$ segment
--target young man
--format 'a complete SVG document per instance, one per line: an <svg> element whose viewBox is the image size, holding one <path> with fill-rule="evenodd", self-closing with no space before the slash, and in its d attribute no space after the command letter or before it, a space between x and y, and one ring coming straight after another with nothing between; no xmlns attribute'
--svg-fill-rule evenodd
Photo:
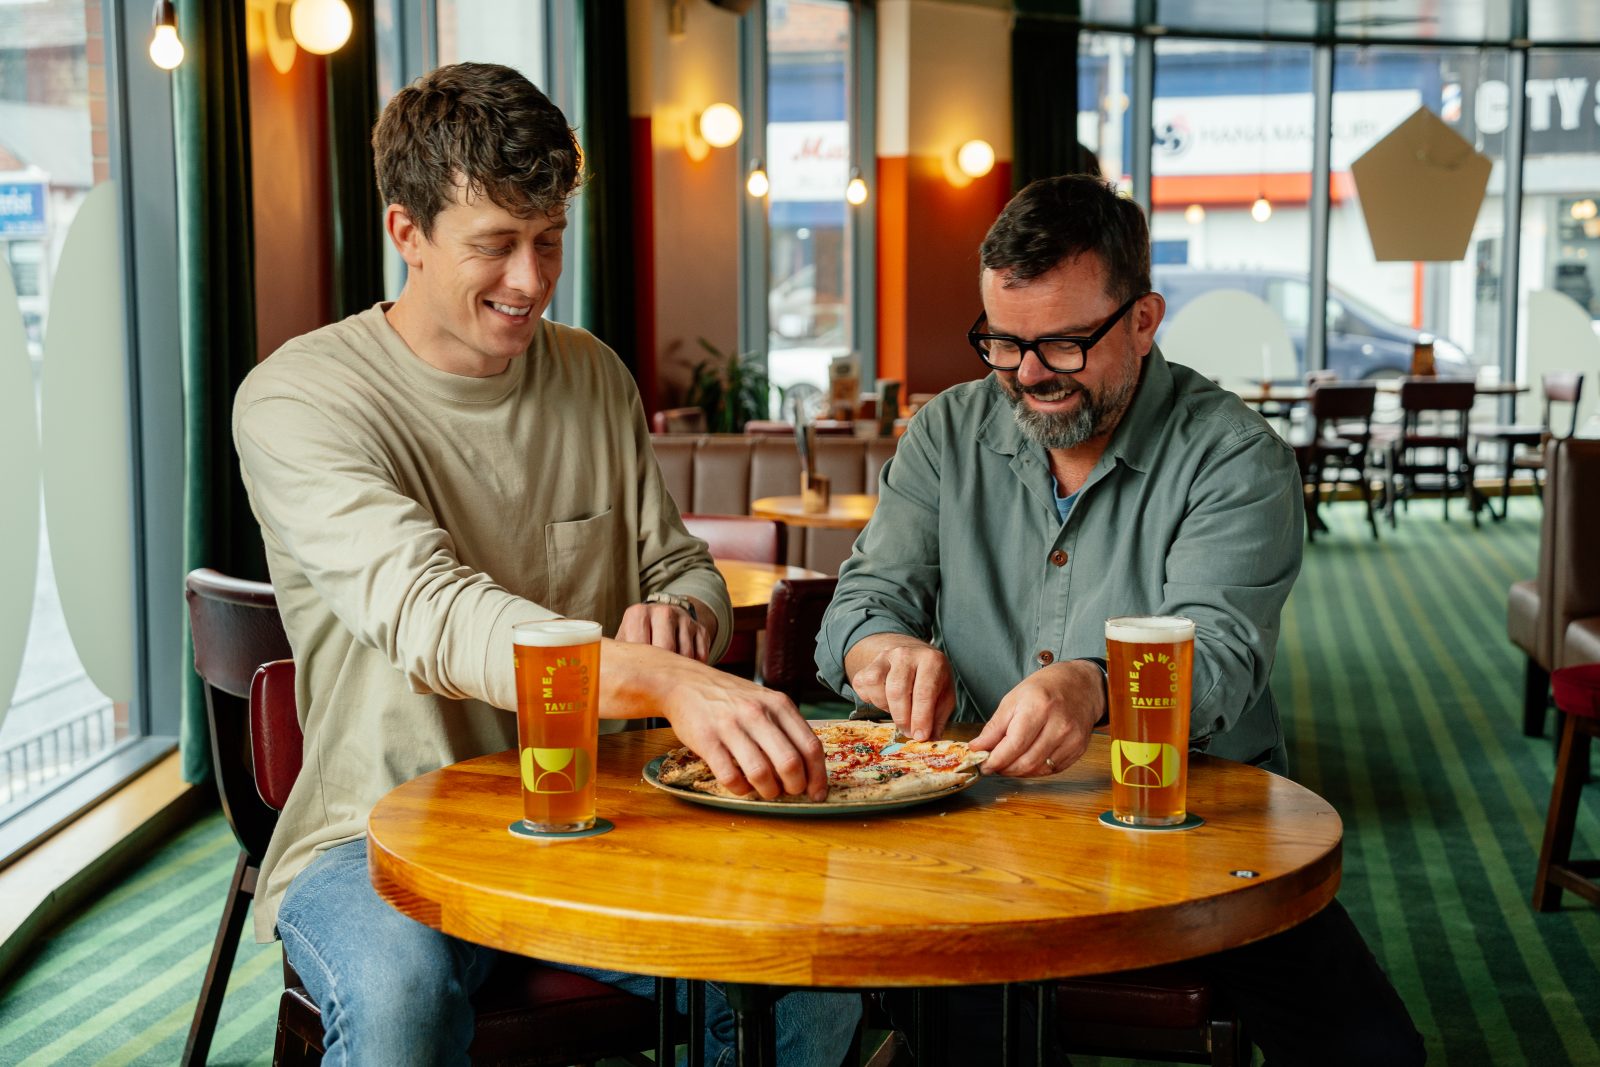
<svg viewBox="0 0 1600 1067"><path fill-rule="evenodd" d="M464 1063L474 1027L469 996L486 977L496 954L408 920L377 897L368 880L363 833L370 808L389 789L425 771L516 744L511 626L562 615L598 620L615 638L604 647L600 705L606 717L664 716L733 789L826 795L819 744L786 698L706 666L725 646L731 629L728 595L701 542L687 534L659 476L634 383L616 356L588 334L542 319L561 271L567 202L580 180L581 153L559 109L509 67L465 63L437 70L393 97L373 136L387 232L409 269L400 298L287 343L248 376L235 401L234 436L297 667L297 695L305 729L304 766L265 856L255 913L258 938L284 937L286 955L323 1012L329 1063ZM797 993L779 1005L780 1047L787 1063L835 1067L859 1010L855 998ZM725 1004L710 997L711 1047L722 1048L732 1028ZM647 995L653 980L606 972L602 979Z"/></svg>
<svg viewBox="0 0 1600 1067"><path fill-rule="evenodd" d="M982 311L968 338L992 375L944 392L918 413L882 474L878 508L844 567L819 639L818 660L825 681L883 709L912 737L937 737L951 716L985 724L972 746L991 752L985 771L1021 776L1052 774L1078 760L1106 710L1103 621L1116 615L1180 614L1196 622L1191 744L1195 750L1284 771L1283 738L1269 682L1282 607L1300 567L1303 527L1299 472L1290 449L1234 396L1185 367L1168 363L1152 343L1165 303L1150 287L1148 232L1140 209L1095 178L1067 177L1036 181L1015 196L987 235L980 252ZM1250 1031L1273 1063L1411 1063L1423 1054L1409 1016L1338 903L1293 931L1208 959L1217 983L1232 992Z"/></svg>

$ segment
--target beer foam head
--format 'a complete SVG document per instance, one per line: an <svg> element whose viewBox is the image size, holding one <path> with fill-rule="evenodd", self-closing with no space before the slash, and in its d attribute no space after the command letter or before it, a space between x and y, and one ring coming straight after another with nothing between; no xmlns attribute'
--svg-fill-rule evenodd
<svg viewBox="0 0 1600 1067"><path fill-rule="evenodd" d="M513 627L513 640L516 645L540 647L563 647L600 641L602 632L599 622L572 619L553 619L541 621L522 623Z"/></svg>
<svg viewBox="0 0 1600 1067"><path fill-rule="evenodd" d="M1133 616L1108 619L1105 625L1105 635L1108 640L1130 643L1169 643L1193 640L1195 628L1193 621L1186 618L1174 616Z"/></svg>

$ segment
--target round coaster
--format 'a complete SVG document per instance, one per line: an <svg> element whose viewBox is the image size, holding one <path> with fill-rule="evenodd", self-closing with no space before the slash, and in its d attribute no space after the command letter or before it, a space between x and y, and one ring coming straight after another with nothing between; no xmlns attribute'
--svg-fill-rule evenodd
<svg viewBox="0 0 1600 1067"><path fill-rule="evenodd" d="M605 818L596 818L594 825L586 830L562 832L545 832L528 829L522 819L508 825L508 830L514 835L521 837L544 840L567 840L591 837L607 833L614 829L614 824Z"/></svg>
<svg viewBox="0 0 1600 1067"><path fill-rule="evenodd" d="M1116 820L1111 811L1107 810L1099 815L1099 821L1103 824L1114 828L1139 832L1156 831L1179 831L1192 829L1204 825L1204 820L1192 812L1187 813L1185 819L1181 822L1169 825L1136 826L1127 824Z"/></svg>

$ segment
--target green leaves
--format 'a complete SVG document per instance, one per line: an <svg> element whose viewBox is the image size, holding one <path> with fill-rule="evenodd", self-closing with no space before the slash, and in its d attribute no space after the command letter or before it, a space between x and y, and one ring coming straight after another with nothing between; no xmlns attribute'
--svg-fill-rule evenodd
<svg viewBox="0 0 1600 1067"><path fill-rule="evenodd" d="M699 407L706 413L708 427L711 432L740 433L751 419L765 419L769 412L769 381L765 370L758 361L756 353L725 353L701 336L697 341L709 356L694 366L685 403Z"/></svg>

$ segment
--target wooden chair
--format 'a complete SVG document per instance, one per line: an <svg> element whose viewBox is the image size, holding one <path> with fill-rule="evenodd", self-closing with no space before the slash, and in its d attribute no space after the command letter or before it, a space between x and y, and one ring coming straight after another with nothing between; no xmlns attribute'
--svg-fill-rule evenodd
<svg viewBox="0 0 1600 1067"><path fill-rule="evenodd" d="M1551 675L1555 703L1562 720L1555 776L1540 856L1534 882L1533 905L1537 911L1549 911L1559 907L1562 890L1572 891L1592 903L1600 906L1600 860L1572 860L1571 853L1577 812L1592 739L1600 736L1600 663L1561 668Z"/></svg>
<svg viewBox="0 0 1600 1067"><path fill-rule="evenodd" d="M224 800L224 812L241 843L241 853L183 1062L204 1063L249 899L253 897L260 862L278 815L299 773L303 741L295 702L294 667L270 585L228 577L204 568L187 576L186 591L195 639L197 671L206 683L215 775ZM529 960L505 957L485 983L476 1000L477 1024L471 1054L474 1062L551 1067L630 1055L654 1046L658 1016L652 1003L590 979ZM274 1064L315 1064L322 1058L322 1016L285 958L285 989L280 1001Z"/></svg>
<svg viewBox="0 0 1600 1067"><path fill-rule="evenodd" d="M686 514L682 517L688 532L706 542L711 555L715 558L761 563L779 564L786 558L786 527L783 523L746 516ZM720 669L746 677L754 677L757 653L757 635L749 632L735 633L717 665Z"/></svg>
<svg viewBox="0 0 1600 1067"><path fill-rule="evenodd" d="M1497 515L1490 506L1491 517L1496 521L1503 521L1506 516L1512 478L1517 471L1531 471L1536 492L1542 497L1541 475L1544 470L1545 444L1553 438L1570 438L1576 430L1584 377L1581 373L1564 371L1547 373L1542 377L1543 407L1542 419L1540 425L1493 425L1476 428L1473 434L1475 441L1500 445L1503 476L1500 496L1501 508ZM1558 403L1570 405L1570 420L1565 434L1558 435L1553 432L1553 406Z"/></svg>
<svg viewBox="0 0 1600 1067"><path fill-rule="evenodd" d="M1372 419L1377 387L1370 383L1319 383L1312 388L1308 401L1312 423L1311 435L1307 443L1297 448L1306 499L1308 541L1313 541L1317 532L1327 530L1319 515L1323 485L1331 479L1335 484L1352 482L1359 487L1366 510L1366 515L1374 540L1379 535L1368 465L1368 454L1372 436Z"/></svg>
<svg viewBox="0 0 1600 1067"><path fill-rule="evenodd" d="M708 422L704 410L698 407L682 407L659 410L652 415L652 430L656 433L680 433L703 434L708 432Z"/></svg>
<svg viewBox="0 0 1600 1067"><path fill-rule="evenodd" d="M1391 528L1395 525L1398 505L1409 502L1424 478L1433 478L1443 501L1444 517L1448 522L1448 502L1452 493L1464 492L1475 526L1479 520L1477 499L1473 481L1474 462L1469 444L1468 417L1476 396L1475 382L1409 378L1402 380L1399 395L1401 421L1399 432L1388 446L1384 464L1387 472L1386 511Z"/></svg>

